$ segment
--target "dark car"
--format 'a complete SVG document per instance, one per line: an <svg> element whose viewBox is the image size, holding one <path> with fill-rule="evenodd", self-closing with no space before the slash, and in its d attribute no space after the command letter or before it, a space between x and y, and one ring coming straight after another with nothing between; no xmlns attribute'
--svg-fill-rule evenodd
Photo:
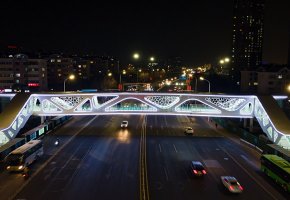
<svg viewBox="0 0 290 200"><path fill-rule="evenodd" d="M193 176L202 176L206 174L207 174L207 173L203 165L200 161L191 161L191 165L190 166L191 172Z"/></svg>

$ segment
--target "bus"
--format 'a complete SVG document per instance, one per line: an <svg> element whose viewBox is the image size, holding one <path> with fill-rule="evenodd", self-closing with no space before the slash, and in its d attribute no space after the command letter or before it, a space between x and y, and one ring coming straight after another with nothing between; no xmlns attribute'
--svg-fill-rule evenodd
<svg viewBox="0 0 290 200"><path fill-rule="evenodd" d="M284 159L276 155L269 154L265 154L261 156L261 169L265 174L271 178L277 183L282 186L285 191L290 192L290 163Z"/></svg>
<svg viewBox="0 0 290 200"><path fill-rule="evenodd" d="M41 140L32 140L27 143L14 150L6 156L5 160L6 168L9 171L22 171L29 165L42 155L43 155L43 144Z"/></svg>

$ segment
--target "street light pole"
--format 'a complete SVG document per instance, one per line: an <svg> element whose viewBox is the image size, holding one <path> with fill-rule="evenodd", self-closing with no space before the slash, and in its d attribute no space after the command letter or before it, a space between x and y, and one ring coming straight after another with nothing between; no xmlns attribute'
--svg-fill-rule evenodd
<svg viewBox="0 0 290 200"><path fill-rule="evenodd" d="M64 86L63 84L64 93L66 91L65 84L68 79L67 77L64 81Z"/></svg>
<svg viewBox="0 0 290 200"><path fill-rule="evenodd" d="M118 69L119 79L119 84L121 84L121 75L119 63L119 59L117 62Z"/></svg>
<svg viewBox="0 0 290 200"><path fill-rule="evenodd" d="M211 91L211 86L210 81L209 81L206 79L202 77L200 77L200 80L204 80L208 82L209 86L209 94Z"/></svg>
<svg viewBox="0 0 290 200"><path fill-rule="evenodd" d="M68 75L70 76L64 80L63 89L64 87L64 93L66 90L66 81L69 80L73 80L75 77L75 75L71 74L72 75Z"/></svg>
<svg viewBox="0 0 290 200"><path fill-rule="evenodd" d="M195 92L197 92L197 77L195 77L196 81L195 82Z"/></svg>

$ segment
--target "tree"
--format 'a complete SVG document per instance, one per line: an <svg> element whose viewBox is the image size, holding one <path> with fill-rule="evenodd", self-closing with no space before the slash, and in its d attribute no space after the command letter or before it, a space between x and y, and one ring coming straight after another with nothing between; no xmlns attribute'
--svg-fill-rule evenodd
<svg viewBox="0 0 290 200"><path fill-rule="evenodd" d="M102 84L102 89L117 89L117 81L113 78L115 77L109 76L105 76L103 79L102 83L101 86Z"/></svg>

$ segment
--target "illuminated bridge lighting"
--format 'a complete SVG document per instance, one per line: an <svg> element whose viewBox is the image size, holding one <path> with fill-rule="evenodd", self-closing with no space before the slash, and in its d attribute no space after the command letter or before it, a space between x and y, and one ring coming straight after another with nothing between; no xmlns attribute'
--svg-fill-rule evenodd
<svg viewBox="0 0 290 200"><path fill-rule="evenodd" d="M12 98L17 98L17 101L12 101L14 110L8 114L14 116L9 118L5 117L3 112L0 116L0 146L8 142L15 137L19 131L25 124L31 115L42 116L79 115L146 115L174 115L193 116L216 117L247 118L256 118L263 130L271 141L284 148L290 149L290 124L288 119L284 119L281 115L278 121L272 113L272 104L276 104L275 99L286 98L279 96L270 97L267 99L251 95L223 95L205 94L171 93L117 93L80 93L28 94L21 94L6 96Z"/></svg>

